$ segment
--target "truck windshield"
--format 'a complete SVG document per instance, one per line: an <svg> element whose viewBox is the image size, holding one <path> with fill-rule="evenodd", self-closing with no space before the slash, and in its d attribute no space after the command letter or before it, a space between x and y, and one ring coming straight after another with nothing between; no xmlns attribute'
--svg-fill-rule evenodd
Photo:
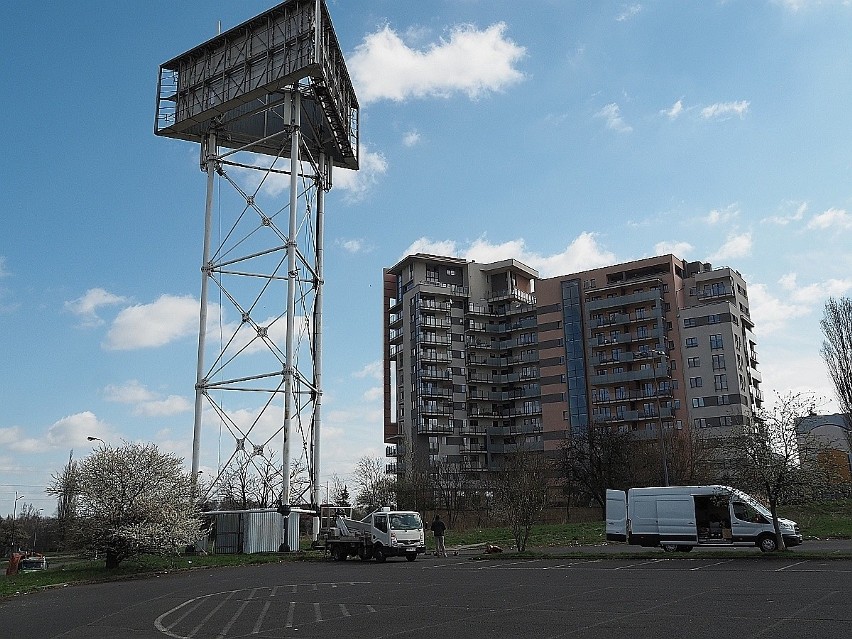
<svg viewBox="0 0 852 639"><path fill-rule="evenodd" d="M391 529L396 530L413 530L420 529L422 525L421 519L417 513L404 513L402 514L394 514L390 516Z"/></svg>

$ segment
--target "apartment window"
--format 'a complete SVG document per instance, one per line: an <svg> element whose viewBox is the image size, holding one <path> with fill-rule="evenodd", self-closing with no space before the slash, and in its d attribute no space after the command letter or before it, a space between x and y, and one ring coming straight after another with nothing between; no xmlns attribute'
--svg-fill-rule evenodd
<svg viewBox="0 0 852 639"><path fill-rule="evenodd" d="M611 353L612 359L612 361L619 361L620 359L621 349L619 348L614 348Z"/></svg>
<svg viewBox="0 0 852 639"><path fill-rule="evenodd" d="M731 403L729 395L720 395L717 399L717 404L720 405L728 405Z"/></svg>
<svg viewBox="0 0 852 639"><path fill-rule="evenodd" d="M708 316L708 323L711 324L721 323L722 319L722 315L720 314L712 314Z"/></svg>
<svg viewBox="0 0 852 639"><path fill-rule="evenodd" d="M439 272L437 267L426 265L426 282L437 282L439 279Z"/></svg>
<svg viewBox="0 0 852 639"><path fill-rule="evenodd" d="M720 417L720 426L724 426L728 427L733 426L733 417L731 416L724 416Z"/></svg>
<svg viewBox="0 0 852 639"><path fill-rule="evenodd" d="M648 328L645 326L641 326L637 328L637 338L646 338L648 335Z"/></svg>
<svg viewBox="0 0 852 639"><path fill-rule="evenodd" d="M726 374L720 374L714 376L715 391L728 390L728 382Z"/></svg>
<svg viewBox="0 0 852 639"><path fill-rule="evenodd" d="M643 319L646 317L646 313L645 308L637 308L635 311L635 315L636 319Z"/></svg>
<svg viewBox="0 0 852 639"><path fill-rule="evenodd" d="M726 368L725 362L725 358L724 354L714 354L712 357L713 370L725 370Z"/></svg>
<svg viewBox="0 0 852 639"><path fill-rule="evenodd" d="M692 401L692 407L695 408L704 407L705 405L705 401L703 397L699 397L697 398L693 398Z"/></svg>
<svg viewBox="0 0 852 639"><path fill-rule="evenodd" d="M710 335L710 347L714 350L723 348L723 340L721 334Z"/></svg>
<svg viewBox="0 0 852 639"><path fill-rule="evenodd" d="M698 345L698 338L694 337L688 337L690 338L686 338L685 345L688 348L697 347Z"/></svg>
<svg viewBox="0 0 852 639"><path fill-rule="evenodd" d="M702 387L703 383L701 377L690 377L689 380L690 388L697 388Z"/></svg>
<svg viewBox="0 0 852 639"><path fill-rule="evenodd" d="M450 269L448 268L446 272L448 276L455 276L456 274L456 270L454 269Z"/></svg>
<svg viewBox="0 0 852 639"><path fill-rule="evenodd" d="M700 366L700 358L698 357L691 357L687 359L688 363L688 367L691 368L695 368Z"/></svg>
<svg viewBox="0 0 852 639"><path fill-rule="evenodd" d="M706 418L697 418L694 420L694 424L696 428L705 428L708 426L708 422Z"/></svg>

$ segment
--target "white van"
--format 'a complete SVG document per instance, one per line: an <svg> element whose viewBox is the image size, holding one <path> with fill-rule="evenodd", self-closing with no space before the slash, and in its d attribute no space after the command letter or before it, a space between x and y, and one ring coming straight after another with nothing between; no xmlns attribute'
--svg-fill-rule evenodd
<svg viewBox="0 0 852 639"><path fill-rule="evenodd" d="M632 488L627 491L607 490L606 519L606 537L608 541L622 541L646 547L660 546L667 551L688 551L695 547L758 546L762 552L773 552L777 547L771 514L762 504L747 494L729 486L714 485L710 486L688 486ZM778 518L784 542L788 547L802 544L802 537L796 522Z"/></svg>

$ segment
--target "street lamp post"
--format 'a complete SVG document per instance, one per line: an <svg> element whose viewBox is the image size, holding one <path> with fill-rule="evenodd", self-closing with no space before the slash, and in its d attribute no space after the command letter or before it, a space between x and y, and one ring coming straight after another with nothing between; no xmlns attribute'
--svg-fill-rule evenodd
<svg viewBox="0 0 852 639"><path fill-rule="evenodd" d="M24 498L24 495L18 495L17 490L15 493L15 499L13 507L13 516L11 530L11 552L14 552L16 547L15 540L15 530L17 514L17 505L18 501Z"/></svg>

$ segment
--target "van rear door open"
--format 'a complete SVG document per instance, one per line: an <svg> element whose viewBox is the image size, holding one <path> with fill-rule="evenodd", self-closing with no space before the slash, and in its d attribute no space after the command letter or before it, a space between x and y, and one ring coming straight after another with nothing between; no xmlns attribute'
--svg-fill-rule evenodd
<svg viewBox="0 0 852 639"><path fill-rule="evenodd" d="M626 495L625 491L607 489L606 494L606 539L609 541L627 541L627 506Z"/></svg>

